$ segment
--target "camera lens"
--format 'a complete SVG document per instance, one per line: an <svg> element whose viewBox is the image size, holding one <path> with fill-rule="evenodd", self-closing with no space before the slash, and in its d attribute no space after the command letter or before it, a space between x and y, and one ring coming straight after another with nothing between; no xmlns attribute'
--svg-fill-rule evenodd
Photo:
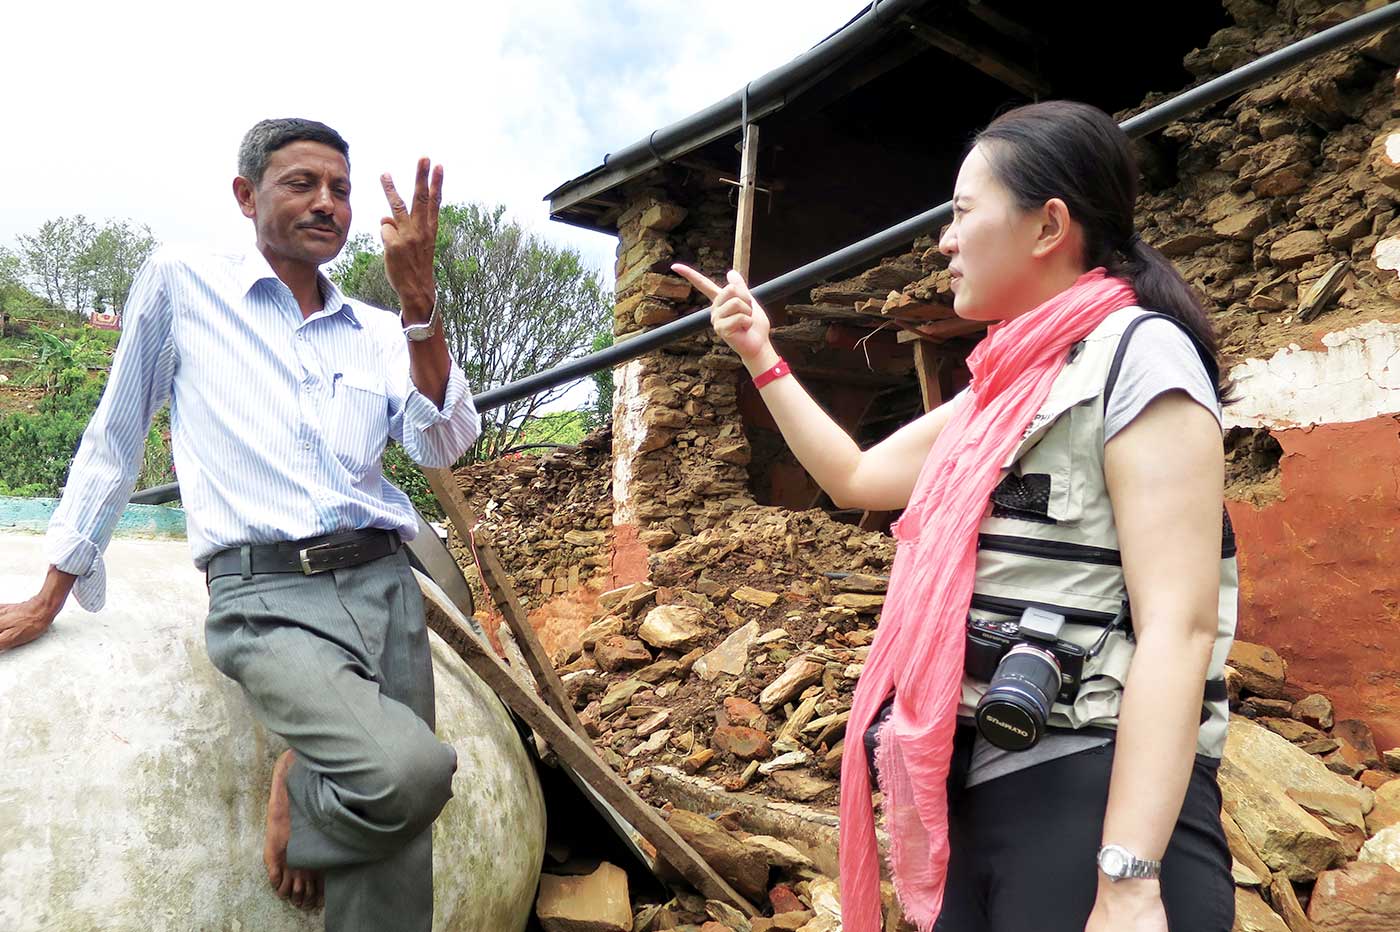
<svg viewBox="0 0 1400 932"><path fill-rule="evenodd" d="M1043 735L1050 711L1061 684L1061 668L1055 656L1050 652L1023 642L1011 648L999 664L976 710L976 720L980 733L993 745L1008 750L1023 750L1035 744Z"/></svg>

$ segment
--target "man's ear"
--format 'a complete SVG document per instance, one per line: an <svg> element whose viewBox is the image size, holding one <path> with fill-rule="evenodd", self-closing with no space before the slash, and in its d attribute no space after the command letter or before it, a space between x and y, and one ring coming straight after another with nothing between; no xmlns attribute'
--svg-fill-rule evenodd
<svg viewBox="0 0 1400 932"><path fill-rule="evenodd" d="M232 187L233 193L244 216L253 219L256 215L256 204L255 187L253 183L242 176L238 176L233 180Z"/></svg>
<svg viewBox="0 0 1400 932"><path fill-rule="evenodd" d="M1065 245L1071 235L1071 220L1068 208L1061 198L1051 198L1042 209L1041 225L1032 254L1037 258L1043 258Z"/></svg>

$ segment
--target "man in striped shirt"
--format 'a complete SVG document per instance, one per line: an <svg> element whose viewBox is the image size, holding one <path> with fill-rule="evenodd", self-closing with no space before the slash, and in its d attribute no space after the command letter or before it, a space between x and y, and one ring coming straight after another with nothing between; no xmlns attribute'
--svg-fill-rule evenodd
<svg viewBox="0 0 1400 932"><path fill-rule="evenodd" d="M241 684L261 721L291 745L275 766L264 855L272 887L300 907L324 903L330 930L427 930L432 926L431 824L450 796L456 753L433 735L433 688L422 602L400 543L417 531L409 498L382 477L380 456L391 437L420 465L448 467L475 441L480 425L463 373L450 357L438 320L433 265L443 170L420 159L411 210L386 174L381 178L391 212L381 222L386 273L402 304L400 317L346 298L319 269L342 250L351 222L348 146L336 131L312 120L262 120L243 139L232 193L256 230L256 249L236 257L166 248L153 255L135 279L105 394L84 435L46 539L51 566L36 598L0 608L0 651L42 635L72 592L81 606L96 612L105 600L102 553L133 488L151 418L169 399L174 453L195 564L205 571L211 593L205 640L214 665Z"/></svg>

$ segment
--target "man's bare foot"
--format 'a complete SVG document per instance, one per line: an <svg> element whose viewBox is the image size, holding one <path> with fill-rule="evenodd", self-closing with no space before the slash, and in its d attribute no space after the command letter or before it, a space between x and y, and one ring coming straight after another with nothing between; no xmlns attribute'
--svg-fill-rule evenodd
<svg viewBox="0 0 1400 932"><path fill-rule="evenodd" d="M287 868L286 854L291 828L290 802L287 787L287 775L293 759L293 752L289 749L280 756L274 767L267 816L264 851L264 858L269 881L279 897L286 899L299 908L314 909L323 902L324 890L319 871Z"/></svg>

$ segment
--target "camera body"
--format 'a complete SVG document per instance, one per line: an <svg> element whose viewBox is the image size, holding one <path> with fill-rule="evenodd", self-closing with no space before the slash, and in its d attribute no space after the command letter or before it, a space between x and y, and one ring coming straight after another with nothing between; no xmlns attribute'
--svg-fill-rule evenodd
<svg viewBox="0 0 1400 932"><path fill-rule="evenodd" d="M968 621L965 654L965 673L989 684L976 708L976 720L980 733L992 744L1007 750L1024 750L1036 744L1044 734L1053 703L1071 704L1077 696L1086 661L1094 652L1058 637L1065 623L1065 616L1034 607L1027 607L1018 621Z"/></svg>

